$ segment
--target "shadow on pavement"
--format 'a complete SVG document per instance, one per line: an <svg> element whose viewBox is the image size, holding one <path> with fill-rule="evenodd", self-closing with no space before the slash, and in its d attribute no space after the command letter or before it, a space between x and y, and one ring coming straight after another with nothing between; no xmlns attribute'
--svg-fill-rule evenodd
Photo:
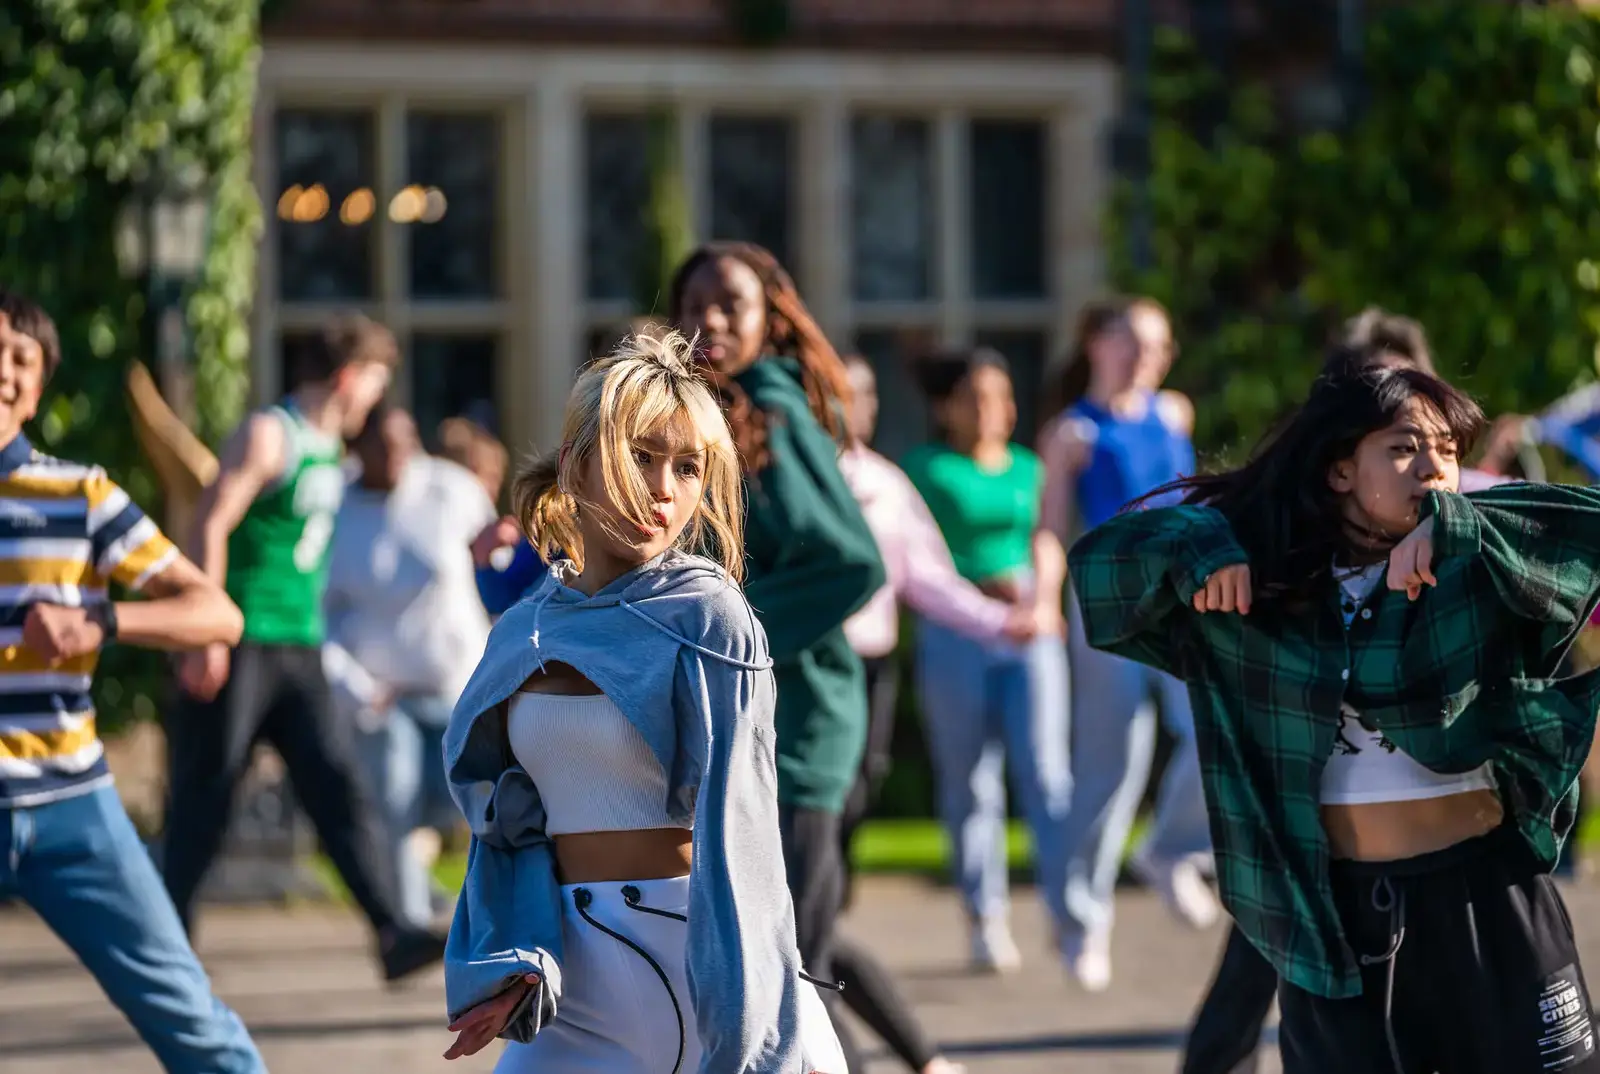
<svg viewBox="0 0 1600 1074"><path fill-rule="evenodd" d="M435 1029L440 1032L442 1041L446 1036L443 1016L394 1016L312 1023L252 1023L248 1026L251 1036L259 1043L277 1040L309 1040L350 1035ZM130 1031L75 1034L71 1039L7 1042L0 1050L0 1055L10 1058L21 1058L109 1051L134 1046L141 1046L138 1037Z"/></svg>

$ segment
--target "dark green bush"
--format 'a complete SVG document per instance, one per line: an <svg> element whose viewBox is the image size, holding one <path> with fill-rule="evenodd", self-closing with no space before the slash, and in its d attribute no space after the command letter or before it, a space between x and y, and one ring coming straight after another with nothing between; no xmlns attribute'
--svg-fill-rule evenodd
<svg viewBox="0 0 1600 1074"><path fill-rule="evenodd" d="M1317 363L1317 351L1342 318L1373 302L1420 319L1428 329L1442 373L1471 390L1490 412L1533 410L1593 375L1600 318L1600 109L1595 68L1600 49L1600 20L1575 8L1434 0L1384 9L1373 18L1366 40L1365 111L1341 131L1293 132L1268 86L1234 86L1228 122L1209 141L1196 137L1191 119L1215 82L1180 36L1168 33L1159 41L1154 83L1153 173L1148 189L1153 225L1154 267L1137 272L1124 256L1129 191L1120 189L1110 210L1114 276L1119 286L1155 295L1173 310L1183 348L1172 382L1198 400L1198 445L1211 457L1234 457L1303 392Z"/></svg>

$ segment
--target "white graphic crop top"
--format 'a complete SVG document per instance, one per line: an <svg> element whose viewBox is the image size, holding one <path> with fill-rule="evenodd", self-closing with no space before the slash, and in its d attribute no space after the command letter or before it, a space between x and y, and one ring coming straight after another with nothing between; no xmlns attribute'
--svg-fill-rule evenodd
<svg viewBox="0 0 1600 1074"><path fill-rule="evenodd" d="M1448 775L1436 773L1418 763L1375 728L1364 724L1361 714L1347 703L1342 705L1340 724L1333 751L1323 769L1320 788L1320 803L1346 805L1417 800L1448 796L1496 786L1489 763L1468 772ZM1362 568L1334 571L1341 588L1341 608L1347 629L1357 616L1371 618L1371 610L1364 607L1384 582L1388 566L1386 561Z"/></svg>

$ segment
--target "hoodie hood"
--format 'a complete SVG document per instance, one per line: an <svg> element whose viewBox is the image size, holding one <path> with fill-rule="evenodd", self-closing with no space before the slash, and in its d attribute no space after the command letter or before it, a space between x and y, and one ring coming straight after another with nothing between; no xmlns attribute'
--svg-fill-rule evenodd
<svg viewBox="0 0 1600 1074"><path fill-rule="evenodd" d="M672 687L685 648L726 673L755 672L771 668L765 636L740 589L711 560L670 549L589 596L567 585L574 573L571 561L557 561L543 580L494 625L481 661L457 704L445 737L445 765L453 797L471 821L508 765L502 746L504 715L498 707L549 663L563 663L577 670L612 700L642 733L675 786L691 782L699 773L678 770L684 754L678 749Z"/></svg>

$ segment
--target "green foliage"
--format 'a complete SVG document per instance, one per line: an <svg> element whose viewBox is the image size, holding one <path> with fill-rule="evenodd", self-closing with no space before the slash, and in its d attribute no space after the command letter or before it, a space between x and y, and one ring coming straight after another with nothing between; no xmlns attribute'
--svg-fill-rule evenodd
<svg viewBox="0 0 1600 1074"><path fill-rule="evenodd" d="M154 513L159 507L159 490L135 442L123 391L128 362L142 355L147 305L140 284L120 277L113 244L115 217L136 186L161 169L199 165L210 178L212 201L208 258L185 306L195 353L195 397L204 435L214 438L238 421L248 388L246 316L254 285L254 249L260 214L250 175L250 133L257 54L257 0L12 0L0 7L0 282L41 301L59 323L64 359L30 432L38 445L56 455L103 464L137 502ZM100 692L104 723L154 712L157 662L114 651L105 662Z"/></svg>
<svg viewBox="0 0 1600 1074"><path fill-rule="evenodd" d="M1596 87L1600 21L1575 9L1432 0L1382 9L1369 26L1366 61L1367 109L1346 131L1291 132L1266 86L1235 87L1228 122L1207 142L1193 134L1193 111L1216 84L1181 37L1168 33L1158 43L1150 207L1155 267L1137 273L1125 257L1130 190L1118 190L1111 209L1113 275L1124 289L1153 294L1172 309L1184 347L1172 384L1199 399L1197 442L1210 456L1234 457L1301 396L1318 363L1318 351L1343 318L1372 303L1418 318L1426 326L1442 373L1471 390L1491 413L1535 409L1593 374L1600 319L1600 101Z"/></svg>

